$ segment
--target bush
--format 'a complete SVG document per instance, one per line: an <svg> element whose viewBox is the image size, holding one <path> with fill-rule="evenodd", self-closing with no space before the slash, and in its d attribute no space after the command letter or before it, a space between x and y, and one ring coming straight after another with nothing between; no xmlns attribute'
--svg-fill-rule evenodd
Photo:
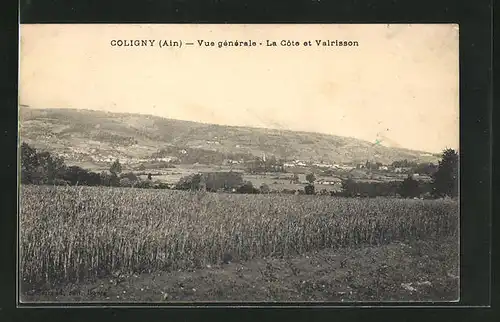
<svg viewBox="0 0 500 322"><path fill-rule="evenodd" d="M402 197L407 198L411 198L418 197L420 194L419 184L418 181L414 180L412 176L410 174L400 185L398 191L398 192Z"/></svg>
<svg viewBox="0 0 500 322"><path fill-rule="evenodd" d="M202 178L201 174L193 174L188 176L182 177L176 185L175 188L179 190L200 190L201 184L201 178Z"/></svg>
<svg viewBox="0 0 500 322"><path fill-rule="evenodd" d="M127 178L122 178L121 180L120 178L119 185L122 187L131 187L133 185L132 181Z"/></svg>
<svg viewBox="0 0 500 322"><path fill-rule="evenodd" d="M142 188L146 189L151 188L153 187L153 183L150 181L145 180L141 180L134 186L137 188Z"/></svg>
<svg viewBox="0 0 500 322"><path fill-rule="evenodd" d="M259 190L253 187L253 186L252 182L248 181L241 186L237 188L237 192L239 193L246 194L254 194L259 193Z"/></svg>
<svg viewBox="0 0 500 322"><path fill-rule="evenodd" d="M133 172L129 172L125 174L121 174L120 177L121 179L126 178L130 181L133 182L138 181L139 179Z"/></svg>
<svg viewBox="0 0 500 322"><path fill-rule="evenodd" d="M449 196L450 197L457 197L459 189L458 179L459 169L459 157L458 152L452 149L445 149L442 154L442 158L439 162L438 170L433 174L433 185L434 190L433 192L434 196L439 197Z"/></svg>

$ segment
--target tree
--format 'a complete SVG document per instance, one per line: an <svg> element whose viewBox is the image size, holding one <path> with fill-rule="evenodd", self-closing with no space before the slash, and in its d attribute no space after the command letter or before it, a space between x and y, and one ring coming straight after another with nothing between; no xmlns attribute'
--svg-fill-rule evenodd
<svg viewBox="0 0 500 322"><path fill-rule="evenodd" d="M417 180L413 179L412 175L408 175L408 177L403 181L399 187L398 192L401 196L405 198L409 198L418 197L420 194L419 188L419 184Z"/></svg>
<svg viewBox="0 0 500 322"><path fill-rule="evenodd" d="M57 156L53 156L48 152L37 152L36 149L31 147L27 143L22 143L21 148L21 183L48 184L54 184L57 179L62 179L66 167L63 159Z"/></svg>
<svg viewBox="0 0 500 322"><path fill-rule="evenodd" d="M239 193L246 194L259 193L259 190L253 187L253 185L251 181L248 181L244 183L244 184L237 188L237 192Z"/></svg>
<svg viewBox="0 0 500 322"><path fill-rule="evenodd" d="M406 159L404 160L394 161L392 164L393 167L398 168L403 168L416 167L417 165L417 163L413 161L409 161Z"/></svg>
<svg viewBox="0 0 500 322"><path fill-rule="evenodd" d="M347 197L351 197L356 195L358 191L357 192L357 187L356 183L353 179L349 178L345 180L342 180L341 184L342 188L342 195Z"/></svg>
<svg viewBox="0 0 500 322"><path fill-rule="evenodd" d="M121 172L122 171L122 167L118 159L116 159L111 166L109 170L110 174L111 172L111 176L110 185L113 186L119 186L120 184L119 180L120 180L118 176Z"/></svg>
<svg viewBox="0 0 500 322"><path fill-rule="evenodd" d="M148 180L152 180L152 174L150 173L148 173L148 178L147 176Z"/></svg>
<svg viewBox="0 0 500 322"><path fill-rule="evenodd" d="M39 174L41 178L41 182L39 183L46 184L54 184L56 179L60 179L64 176L66 166L63 159L57 156L53 156L48 152L42 152L38 154Z"/></svg>
<svg viewBox="0 0 500 322"><path fill-rule="evenodd" d="M438 170L434 173L433 178L433 195L436 197L444 197L442 196L457 197L458 195L458 170L459 155L455 150L451 149L447 149L443 151L441 160L439 161Z"/></svg>
<svg viewBox="0 0 500 322"><path fill-rule="evenodd" d="M314 184L314 183L316 179L314 174L312 173L306 175L306 179L311 185Z"/></svg>
<svg viewBox="0 0 500 322"><path fill-rule="evenodd" d="M85 170L80 167L76 166L69 166L67 170L64 175L64 179L72 185L85 185Z"/></svg>
<svg viewBox="0 0 500 322"><path fill-rule="evenodd" d="M309 184L305 186L304 190L307 195L314 195L315 193L315 188L313 184Z"/></svg>
<svg viewBox="0 0 500 322"><path fill-rule="evenodd" d="M100 181L102 185L107 186L111 186L111 175L105 171L102 171L100 175Z"/></svg>
<svg viewBox="0 0 500 322"><path fill-rule="evenodd" d="M35 148L33 148L26 143L23 142L21 146L21 183L33 183L33 176L39 165L37 152Z"/></svg>
<svg viewBox="0 0 500 322"><path fill-rule="evenodd" d="M87 170L77 166L71 166L67 168L62 177L62 179L72 185L96 186L103 185L103 179L102 175Z"/></svg>
<svg viewBox="0 0 500 322"><path fill-rule="evenodd" d="M118 159L114 161L109 170L114 176L118 176L121 172L122 171L122 167Z"/></svg>

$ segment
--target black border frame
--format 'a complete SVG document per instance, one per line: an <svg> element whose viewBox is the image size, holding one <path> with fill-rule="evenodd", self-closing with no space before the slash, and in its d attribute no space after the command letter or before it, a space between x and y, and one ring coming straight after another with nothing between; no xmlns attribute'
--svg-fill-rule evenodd
<svg viewBox="0 0 500 322"><path fill-rule="evenodd" d="M461 240L461 294L459 303L438 304L442 307L487 306L491 305L491 291L492 273L490 256L492 236L491 216L492 132L492 45L492 0L481 1L425 0L416 1L392 0L346 0L328 4L326 0L290 1L286 2L230 0L148 0L139 1L83 0L78 2L66 0L31 0L31 4L26 5L27 0L23 0L20 7L21 23L266 23L458 23L460 27L460 94ZM8 183L2 196L3 212L1 227L5 229L2 240L2 250L7 258L16 258L17 232L17 164L17 111L18 49L16 45L7 54L7 86L1 86L6 98L6 112L3 116L5 145L12 149L4 168L3 181ZM374 303L334 304L343 308L317 308L315 304L306 303L307 309L268 309L275 319L283 317L282 313L298 318L326 317L334 311L343 317L353 319L364 317L374 318L373 312L361 309L361 305L378 307L375 312L389 311L398 314L406 312L405 320L423 318L418 312L434 312L439 308L421 309L416 307L433 303L390 304L391 307L403 305L400 309L379 307ZM17 305L15 261L2 261L0 316ZM188 306L182 309L170 308L167 313L184 320L187 316L208 319L224 309L216 306L230 306L225 302L205 310ZM466 310L442 310L453 314L453 320L488 319L492 311L478 308L471 308ZM107 312L114 318L144 318L145 308ZM61 318L68 319L68 312L83 317L94 310L76 309L63 309ZM16 309L15 314L19 318L32 319L38 310ZM261 318L262 309L241 309L237 313L252 312L254 318ZM6 29L18 41L17 21ZM45 321L51 309L37 316ZM237 318L251 317L246 314L238 314ZM166 313L164 309L153 311Z"/></svg>

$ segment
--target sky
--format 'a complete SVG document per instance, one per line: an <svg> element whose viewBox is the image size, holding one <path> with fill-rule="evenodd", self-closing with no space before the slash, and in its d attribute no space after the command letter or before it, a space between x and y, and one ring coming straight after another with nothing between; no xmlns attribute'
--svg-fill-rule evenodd
<svg viewBox="0 0 500 322"><path fill-rule="evenodd" d="M71 108L147 114L176 119L227 125L259 127L315 132L352 137L391 146L438 153L445 148L459 148L459 91L458 26L452 24L402 25L228 25L44 25L21 25L19 103L35 108ZM219 41L232 40L263 42L263 46L247 47L199 47L197 40ZM111 40L137 40L154 40L154 46L125 47L111 46ZM356 40L359 46L329 47L316 46L315 40ZM298 41L301 46L265 46L267 40L276 41L287 40ZM182 41L183 47L159 47L158 43L165 40ZM303 46L304 41L311 41L314 46ZM194 46L186 46L185 42L193 42Z"/></svg>

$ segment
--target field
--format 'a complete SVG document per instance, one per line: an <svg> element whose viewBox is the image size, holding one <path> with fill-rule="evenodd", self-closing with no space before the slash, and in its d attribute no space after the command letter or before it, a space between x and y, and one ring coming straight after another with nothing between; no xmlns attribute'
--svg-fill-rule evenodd
<svg viewBox="0 0 500 322"><path fill-rule="evenodd" d="M294 267L293 262L305 258L309 259L328 258L321 263L302 265L305 284L327 278L336 264L342 269L334 272L351 290L341 290L348 300L374 300L362 289L376 291L368 286L376 280L366 277L373 273L385 276L378 289L387 290L387 299L400 299L402 281L435 285L427 294L417 293L409 286L410 299L456 300L457 257L458 203L452 200L348 199L321 196L263 195L247 195L118 188L22 186L20 209L20 269L22 280L22 293L29 297L38 295L40 300L52 292L64 295L70 284L80 289L70 297L75 300L92 285L107 288L107 292L87 296L82 299L110 300L110 295L119 290L133 300L149 299L148 295L141 296L138 288L120 290L119 280L130 286L134 278L143 282L158 276L160 284L163 276L164 284L155 289L159 295L151 295L151 300L159 300L171 281L189 278L205 288L185 294L172 291L163 299L181 300L206 299L229 300L223 291L215 292L214 288L225 287L229 290L240 282L244 294L244 279L256 272L268 279L257 285L268 289L254 295L256 300L281 300L340 299L332 293L336 286L321 284L304 289L305 285L294 287L286 285L297 280L285 278L285 271ZM222 261L226 254L232 254L232 264L225 265ZM333 290L322 293L319 285ZM344 256L347 260L337 261L334 256ZM219 271L219 283L212 275ZM114 280L111 286L102 282ZM244 277L245 266L249 276Z"/></svg>

